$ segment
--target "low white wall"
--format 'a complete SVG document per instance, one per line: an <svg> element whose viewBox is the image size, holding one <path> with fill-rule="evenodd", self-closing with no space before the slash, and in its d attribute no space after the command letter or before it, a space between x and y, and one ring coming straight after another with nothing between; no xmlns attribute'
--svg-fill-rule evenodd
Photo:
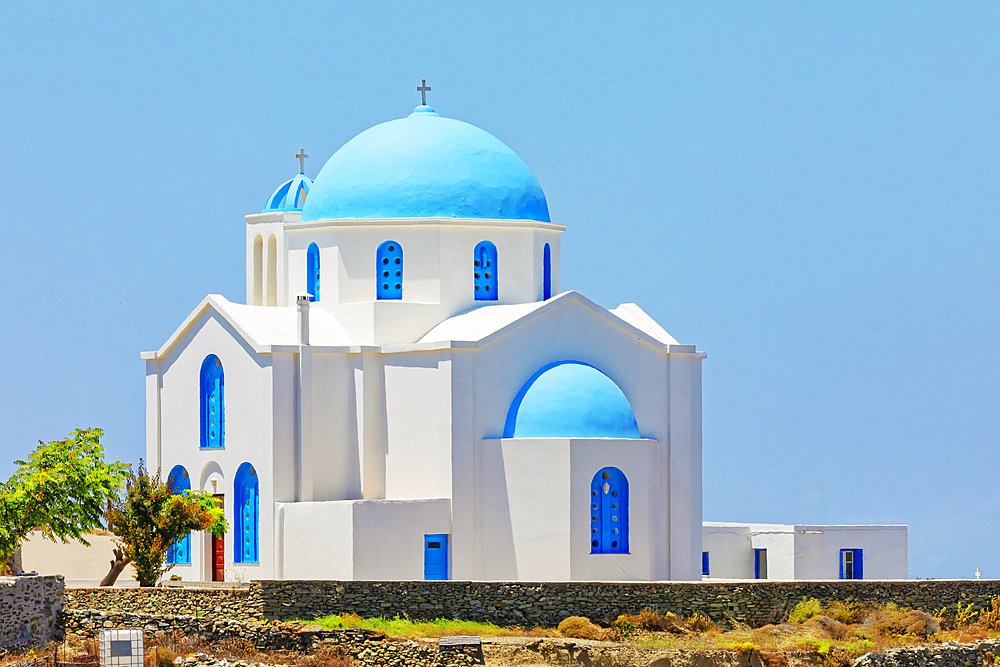
<svg viewBox="0 0 1000 667"><path fill-rule="evenodd" d="M709 552L709 575L703 579L752 579L754 575L753 549L749 531L747 527L714 525L706 522L703 529L702 545L703 551Z"/></svg>
<svg viewBox="0 0 1000 667"><path fill-rule="evenodd" d="M449 499L424 500L363 500L287 503L278 505L276 513L284 579L401 580L423 580L424 536L428 534L451 534L451 503Z"/></svg>
<svg viewBox="0 0 1000 667"><path fill-rule="evenodd" d="M27 539L22 545L22 568L28 572L36 571L41 575L63 575L67 585L80 586L96 586L109 573L114 548L113 535L106 533L86 535L87 541L91 543L89 547L80 542L72 540L65 544L44 539L40 531L32 531ZM137 586L134 567L130 564L119 576L116 585L120 587Z"/></svg>

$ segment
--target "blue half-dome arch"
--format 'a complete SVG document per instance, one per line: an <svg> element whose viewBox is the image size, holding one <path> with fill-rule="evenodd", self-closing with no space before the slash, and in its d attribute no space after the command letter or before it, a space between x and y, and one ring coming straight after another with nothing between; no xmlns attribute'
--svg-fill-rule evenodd
<svg viewBox="0 0 1000 667"><path fill-rule="evenodd" d="M546 199L539 182L521 158L494 136L470 124L439 116L430 106L419 106L407 117L380 124L361 133L338 150L327 162L317 176L303 212L302 221L334 219L455 218L550 221Z"/></svg>
<svg viewBox="0 0 1000 667"><path fill-rule="evenodd" d="M262 212L264 213L280 211L287 212L302 211L313 184L313 180L300 173L277 188L268 199Z"/></svg>
<svg viewBox="0 0 1000 667"><path fill-rule="evenodd" d="M510 406L504 428L504 438L539 438L550 437L595 438L641 438L633 411L628 400L617 384L601 371L591 365L574 361L560 361L546 366L535 373L523 386Z"/></svg>

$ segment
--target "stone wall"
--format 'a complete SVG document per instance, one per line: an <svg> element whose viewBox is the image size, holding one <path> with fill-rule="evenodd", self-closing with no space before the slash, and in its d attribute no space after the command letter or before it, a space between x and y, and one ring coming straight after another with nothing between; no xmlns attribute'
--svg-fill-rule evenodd
<svg viewBox="0 0 1000 667"><path fill-rule="evenodd" d="M62 576L35 576L0 577L0 648L7 648L31 644L42 645L62 636L59 618L64 602L64 580Z"/></svg>
<svg viewBox="0 0 1000 667"><path fill-rule="evenodd" d="M1000 652L1000 640L984 640L965 644L952 641L933 646L907 647L892 649L879 653L870 653L863 656L853 663L853 667L925 667L932 665L939 667L961 667L992 666Z"/></svg>
<svg viewBox="0 0 1000 667"><path fill-rule="evenodd" d="M1000 581L936 580L930 581L740 582L574 583L440 582L254 581L249 587L234 589L165 588L161 589L70 589L66 597L67 608L155 614L189 615L217 619L311 619L330 614L355 613L365 617L405 615L414 620L450 617L512 625L553 627L568 615L583 615L606 625L623 613L638 613L645 607L687 615L699 610L719 624L745 623L756 626L781 620L802 597L892 603L931 611L964 603L979 609L1000 593Z"/></svg>
<svg viewBox="0 0 1000 667"><path fill-rule="evenodd" d="M65 599L66 609L90 609L151 615L164 615L230 619L235 620L251 620L263 618L259 587L254 585L218 588L167 587L163 588L120 588L80 587L67 589Z"/></svg>

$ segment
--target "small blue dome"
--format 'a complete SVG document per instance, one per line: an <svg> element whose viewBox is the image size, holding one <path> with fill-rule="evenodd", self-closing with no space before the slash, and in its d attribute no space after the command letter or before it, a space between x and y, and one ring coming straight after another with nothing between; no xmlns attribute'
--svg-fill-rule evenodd
<svg viewBox="0 0 1000 667"><path fill-rule="evenodd" d="M422 218L428 217L549 221L547 202L538 181L520 158L503 143L485 131L461 121L440 117L430 106L419 106L408 117L380 124L363 132L346 144L329 159L318 175L303 214L303 221L331 219Z"/></svg>
<svg viewBox="0 0 1000 667"><path fill-rule="evenodd" d="M302 211L307 197L313 185L313 181L301 173L284 183L269 197L262 212L288 211Z"/></svg>
<svg viewBox="0 0 1000 667"><path fill-rule="evenodd" d="M504 429L504 438L534 438L551 437L574 438L641 438L636 420L628 400L618 386L606 375L592 366L578 362L566 361L546 366L532 376L519 392L509 410Z"/></svg>

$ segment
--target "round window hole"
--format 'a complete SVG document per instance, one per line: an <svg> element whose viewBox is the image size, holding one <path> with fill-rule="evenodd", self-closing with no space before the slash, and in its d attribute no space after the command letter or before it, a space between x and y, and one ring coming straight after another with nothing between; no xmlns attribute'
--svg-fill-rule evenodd
<svg viewBox="0 0 1000 667"><path fill-rule="evenodd" d="M617 541L613 541L612 543L612 547L615 548L617 548Z"/></svg>
<svg viewBox="0 0 1000 667"><path fill-rule="evenodd" d="M608 471L604 471L602 474L602 479L605 480L609 480L610 478L610 472Z"/></svg>
<svg viewBox="0 0 1000 667"><path fill-rule="evenodd" d="M595 539L593 542L592 540L592 546L596 548L597 546L598 548L598 543Z"/></svg>

